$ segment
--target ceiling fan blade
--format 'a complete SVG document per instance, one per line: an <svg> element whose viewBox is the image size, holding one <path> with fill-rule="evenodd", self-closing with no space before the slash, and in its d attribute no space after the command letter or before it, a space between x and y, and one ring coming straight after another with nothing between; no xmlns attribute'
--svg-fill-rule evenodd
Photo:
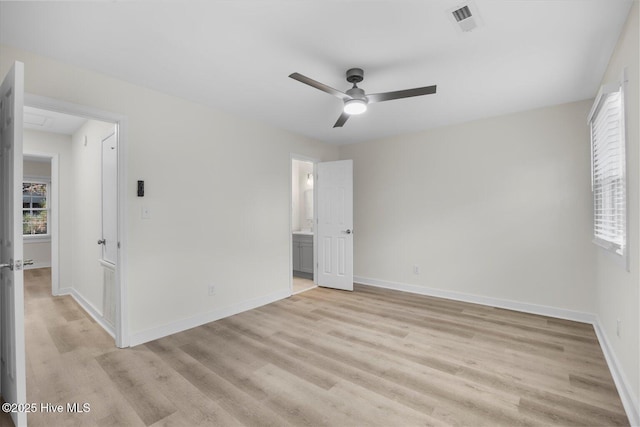
<svg viewBox="0 0 640 427"><path fill-rule="evenodd" d="M351 98L346 94L331 87L298 73L293 73L288 76L293 79L301 82L320 90L335 96L343 100Z"/></svg>
<svg viewBox="0 0 640 427"><path fill-rule="evenodd" d="M344 112L342 112L342 113L336 122L333 127L335 128L338 127L342 127L350 116L350 115Z"/></svg>
<svg viewBox="0 0 640 427"><path fill-rule="evenodd" d="M432 94L436 93L436 84L431 86L423 87L404 90L389 92L373 94L367 94L366 96L369 102L372 103L417 96Z"/></svg>

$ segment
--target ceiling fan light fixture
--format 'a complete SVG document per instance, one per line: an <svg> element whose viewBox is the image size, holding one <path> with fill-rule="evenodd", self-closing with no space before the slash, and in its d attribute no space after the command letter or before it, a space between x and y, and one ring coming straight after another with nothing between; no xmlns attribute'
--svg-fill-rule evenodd
<svg viewBox="0 0 640 427"><path fill-rule="evenodd" d="M364 113L367 109L367 101L360 99L350 99L345 101L344 108L344 113L351 115L358 115Z"/></svg>

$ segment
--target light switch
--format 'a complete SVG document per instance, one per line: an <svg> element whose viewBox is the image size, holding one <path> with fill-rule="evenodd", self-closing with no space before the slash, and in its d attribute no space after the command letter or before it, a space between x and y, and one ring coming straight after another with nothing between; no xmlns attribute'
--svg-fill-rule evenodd
<svg viewBox="0 0 640 427"><path fill-rule="evenodd" d="M150 219L150 211L149 207L145 206L144 205L141 209L141 218L144 219Z"/></svg>

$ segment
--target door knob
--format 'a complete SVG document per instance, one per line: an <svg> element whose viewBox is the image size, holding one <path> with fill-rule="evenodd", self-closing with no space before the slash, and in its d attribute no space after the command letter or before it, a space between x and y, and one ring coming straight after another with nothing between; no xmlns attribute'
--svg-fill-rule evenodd
<svg viewBox="0 0 640 427"><path fill-rule="evenodd" d="M101 239L97 241L97 244L100 245L104 245L106 244L106 240L105 239Z"/></svg>
<svg viewBox="0 0 640 427"><path fill-rule="evenodd" d="M346 234L351 234L352 232L352 230L350 229L348 229L344 231Z"/></svg>

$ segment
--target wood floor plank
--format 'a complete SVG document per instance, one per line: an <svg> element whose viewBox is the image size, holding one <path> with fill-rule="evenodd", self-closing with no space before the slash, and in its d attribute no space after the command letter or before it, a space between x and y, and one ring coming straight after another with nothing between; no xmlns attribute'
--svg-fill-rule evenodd
<svg viewBox="0 0 640 427"><path fill-rule="evenodd" d="M171 401L157 389L156 383L163 380L162 376L153 374L154 368L153 361L146 357L145 352L137 350L125 350L106 353L95 358L130 404L144 423L148 426L174 413L178 409Z"/></svg>
<svg viewBox="0 0 640 427"><path fill-rule="evenodd" d="M129 349L116 349L112 339L69 297L50 297L50 271L25 273L25 292L28 401L62 403L87 400L93 409L87 414L32 414L29 425L166 426L413 426L422 425L445 426L608 426L629 425L592 325L465 303L398 292L355 284L353 293L315 288L290 298Z"/></svg>
<svg viewBox="0 0 640 427"><path fill-rule="evenodd" d="M232 417L243 425L257 425L280 426L288 425L288 423L269 408L265 407L262 402L244 391L242 384L235 384L222 377L180 349L166 343L167 339L161 339L144 345L158 355L173 369L189 381L193 386L197 388L204 394L212 399ZM235 425L236 420L228 424L220 425Z"/></svg>

